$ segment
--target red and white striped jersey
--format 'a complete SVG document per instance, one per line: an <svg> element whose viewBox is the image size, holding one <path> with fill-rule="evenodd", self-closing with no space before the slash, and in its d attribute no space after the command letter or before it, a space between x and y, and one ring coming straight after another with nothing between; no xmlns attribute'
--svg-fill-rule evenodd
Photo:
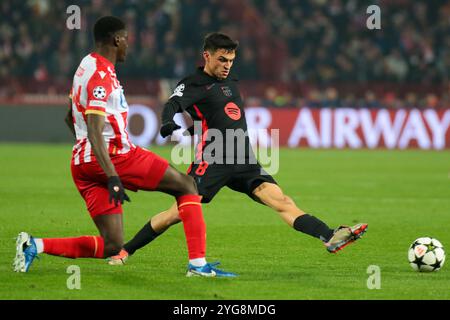
<svg viewBox="0 0 450 320"><path fill-rule="evenodd" d="M75 165L95 161L95 157L90 143L88 139L87 124L86 114L96 114L105 116L105 127L103 131L103 136L110 155L125 154L136 147L129 140L127 129L127 123L128 105L123 93L123 89L116 76L114 65L104 57L96 53L91 53L82 60L73 78L73 84L71 92L72 104L72 115L77 141L73 148L73 152L72 159Z"/></svg>

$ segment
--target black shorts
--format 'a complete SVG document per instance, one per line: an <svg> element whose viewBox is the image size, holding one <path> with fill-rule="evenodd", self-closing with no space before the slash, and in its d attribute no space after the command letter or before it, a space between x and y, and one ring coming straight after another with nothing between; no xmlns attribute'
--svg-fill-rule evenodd
<svg viewBox="0 0 450 320"><path fill-rule="evenodd" d="M233 165L221 164L213 164L207 165L204 163L197 164L193 162L186 173L193 177L197 185L198 191L202 198L202 203L209 203L221 188L226 186L235 191L246 194L254 200L253 191L260 185L265 182L277 184L272 176L266 173L259 163L255 164L237 164Z"/></svg>

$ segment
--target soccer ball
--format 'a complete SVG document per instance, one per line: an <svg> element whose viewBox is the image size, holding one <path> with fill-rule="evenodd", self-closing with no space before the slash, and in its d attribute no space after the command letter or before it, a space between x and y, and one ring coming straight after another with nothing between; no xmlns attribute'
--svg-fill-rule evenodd
<svg viewBox="0 0 450 320"><path fill-rule="evenodd" d="M410 247L408 253L408 259L411 266L415 271L426 272L430 272L439 270L444 265L445 259L445 253L444 248L440 241L436 239L429 237L422 237L415 240Z"/></svg>

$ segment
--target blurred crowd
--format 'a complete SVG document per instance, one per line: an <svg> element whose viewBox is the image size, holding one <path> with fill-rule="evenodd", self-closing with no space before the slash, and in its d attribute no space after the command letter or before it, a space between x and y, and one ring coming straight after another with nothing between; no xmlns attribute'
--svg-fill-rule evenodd
<svg viewBox="0 0 450 320"><path fill-rule="evenodd" d="M429 105L449 105L447 92L418 94L414 92L398 94L389 91L382 94L368 90L350 95L339 92L333 84L342 82L355 83L386 82L387 86L391 83L410 83L436 86L449 83L450 69L450 2L438 0L257 0L241 0L247 6L252 6L267 26L271 37L283 42L287 55L277 81L287 83L296 81L317 84L321 89L310 90L301 97L291 92L280 92L268 86L260 97L260 101L279 105L304 103L326 105L330 99L335 107L363 102L375 106L383 106L388 101L395 106L397 100L404 104ZM196 65L201 63L201 47L203 38L208 32L220 30L230 33L239 39L239 21L232 20L233 12L226 10L220 0L88 0L75 1L81 9L81 30L68 30L66 26L67 8L73 2L69 0L29 0L25 1L0 1L0 82L13 77L23 78L30 77L37 81L69 81L79 61L92 49L93 41L91 29L98 16L113 14L123 18L129 31L129 59L117 69L121 78L178 79L193 71ZM235 68L241 80L264 80L259 73L258 41L241 41ZM381 7L381 30L369 30L366 26L367 6L376 3Z"/></svg>
<svg viewBox="0 0 450 320"><path fill-rule="evenodd" d="M124 65L119 65L120 75L125 76L156 78L178 78L193 70L200 58L202 39L207 32L220 29L223 24L220 15L222 11L215 6L218 1L186 0L152 0L148 1L128 0L89 0L75 1L81 9L81 30L67 30L66 21L69 15L65 10L74 2L70 0L29 0L27 1L1 1L0 6L2 17L0 24L0 77L19 76L32 76L44 79L50 77L71 78L74 69L82 58L93 49L92 26L100 16L112 14L122 18L126 24L129 36L129 58Z"/></svg>
<svg viewBox="0 0 450 320"><path fill-rule="evenodd" d="M378 81L428 83L438 83L449 80L450 72L450 2L438 0L413 1L403 0L370 1L362 0L309 0L305 1L289 0L271 0L263 1L253 0L270 24L273 32L286 41L290 54L287 77L292 80L306 80L318 82L337 81ZM381 8L381 30L368 30L366 23L369 14L366 13L368 6L376 3Z"/></svg>

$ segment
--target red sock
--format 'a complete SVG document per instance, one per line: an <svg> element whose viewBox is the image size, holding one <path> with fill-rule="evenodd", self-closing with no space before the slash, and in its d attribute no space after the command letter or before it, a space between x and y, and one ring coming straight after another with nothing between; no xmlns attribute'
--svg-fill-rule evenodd
<svg viewBox="0 0 450 320"><path fill-rule="evenodd" d="M44 244L44 253L52 255L61 256L69 258L103 258L104 250L104 241L102 237L98 236L80 236L82 237L70 238L46 238L42 239Z"/></svg>
<svg viewBox="0 0 450 320"><path fill-rule="evenodd" d="M203 216L201 202L201 197L197 195L185 195L177 198L177 200L179 215L183 223L187 243L189 259L204 258L206 253L206 227Z"/></svg>

